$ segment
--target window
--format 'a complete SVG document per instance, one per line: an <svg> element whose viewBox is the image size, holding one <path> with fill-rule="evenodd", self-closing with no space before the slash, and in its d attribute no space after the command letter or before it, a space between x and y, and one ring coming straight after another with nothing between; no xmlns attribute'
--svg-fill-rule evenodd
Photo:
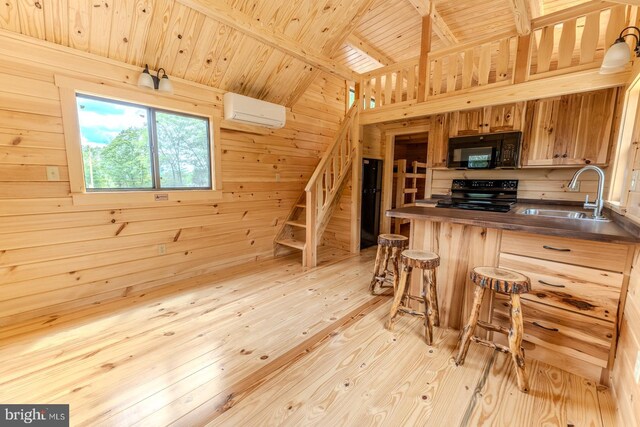
<svg viewBox="0 0 640 427"><path fill-rule="evenodd" d="M355 101L355 91L354 87L349 89L349 94L348 107L350 108L353 104ZM369 108L375 108L375 98L371 96ZM364 99L363 101L363 106L364 104Z"/></svg>
<svg viewBox="0 0 640 427"><path fill-rule="evenodd" d="M86 192L138 190L159 190L212 189L211 142L210 144L209 118L173 112L148 106L112 100L77 93L76 101L81 144L85 186Z"/></svg>

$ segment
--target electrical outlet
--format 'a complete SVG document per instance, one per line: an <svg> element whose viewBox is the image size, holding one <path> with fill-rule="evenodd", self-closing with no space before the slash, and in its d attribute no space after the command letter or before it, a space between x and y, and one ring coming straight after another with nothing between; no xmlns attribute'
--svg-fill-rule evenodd
<svg viewBox="0 0 640 427"><path fill-rule="evenodd" d="M164 244L159 244L158 247L158 254L161 255L167 254L166 253L166 245Z"/></svg>
<svg viewBox="0 0 640 427"><path fill-rule="evenodd" d="M46 168L47 180L50 181L59 181L60 177L59 168L55 166L47 166Z"/></svg>
<svg viewBox="0 0 640 427"><path fill-rule="evenodd" d="M281 177L279 172L276 172L275 177L276 182L280 182L281 178Z"/></svg>
<svg viewBox="0 0 640 427"><path fill-rule="evenodd" d="M634 379L636 384L638 384L640 381L640 349L637 353L637 355L634 372Z"/></svg>

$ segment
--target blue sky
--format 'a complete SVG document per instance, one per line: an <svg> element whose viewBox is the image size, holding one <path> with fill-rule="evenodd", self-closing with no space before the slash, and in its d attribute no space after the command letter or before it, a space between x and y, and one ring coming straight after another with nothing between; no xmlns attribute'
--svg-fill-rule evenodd
<svg viewBox="0 0 640 427"><path fill-rule="evenodd" d="M107 102L78 95L77 100L79 122L82 141L82 145L105 145L109 143L123 130L132 127L146 127L147 123L147 110L143 108L139 108L132 106L115 103Z"/></svg>

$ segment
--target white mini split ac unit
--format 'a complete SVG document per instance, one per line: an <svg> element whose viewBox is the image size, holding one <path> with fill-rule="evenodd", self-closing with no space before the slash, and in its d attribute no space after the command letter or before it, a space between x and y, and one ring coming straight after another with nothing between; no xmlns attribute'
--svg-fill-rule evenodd
<svg viewBox="0 0 640 427"><path fill-rule="evenodd" d="M252 124L274 128L280 128L284 127L286 120L286 110L284 106L279 105L233 93L227 92L224 96L224 119L248 124Z"/></svg>

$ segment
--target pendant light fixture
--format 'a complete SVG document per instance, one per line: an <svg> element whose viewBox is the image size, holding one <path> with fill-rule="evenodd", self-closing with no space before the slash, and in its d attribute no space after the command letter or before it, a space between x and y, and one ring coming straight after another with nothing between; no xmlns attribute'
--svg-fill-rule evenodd
<svg viewBox="0 0 640 427"><path fill-rule="evenodd" d="M636 57L640 57L640 40L639 36L633 33L628 33L623 35L624 32L632 29L636 31L640 34L640 29L634 26L630 26L623 29L618 37L613 44L607 51L603 60L599 73L602 74L610 74L622 71L631 58L629 47L625 41L625 37L631 36L635 38L636 41L634 50Z"/></svg>
<svg viewBox="0 0 640 427"><path fill-rule="evenodd" d="M149 69L148 65L145 65L145 69L140 75L138 81L138 86L142 88L156 89L161 92L168 93L173 93L173 87L170 81L166 72L162 67L157 72L155 76L151 75ZM162 71L162 77L160 74Z"/></svg>

